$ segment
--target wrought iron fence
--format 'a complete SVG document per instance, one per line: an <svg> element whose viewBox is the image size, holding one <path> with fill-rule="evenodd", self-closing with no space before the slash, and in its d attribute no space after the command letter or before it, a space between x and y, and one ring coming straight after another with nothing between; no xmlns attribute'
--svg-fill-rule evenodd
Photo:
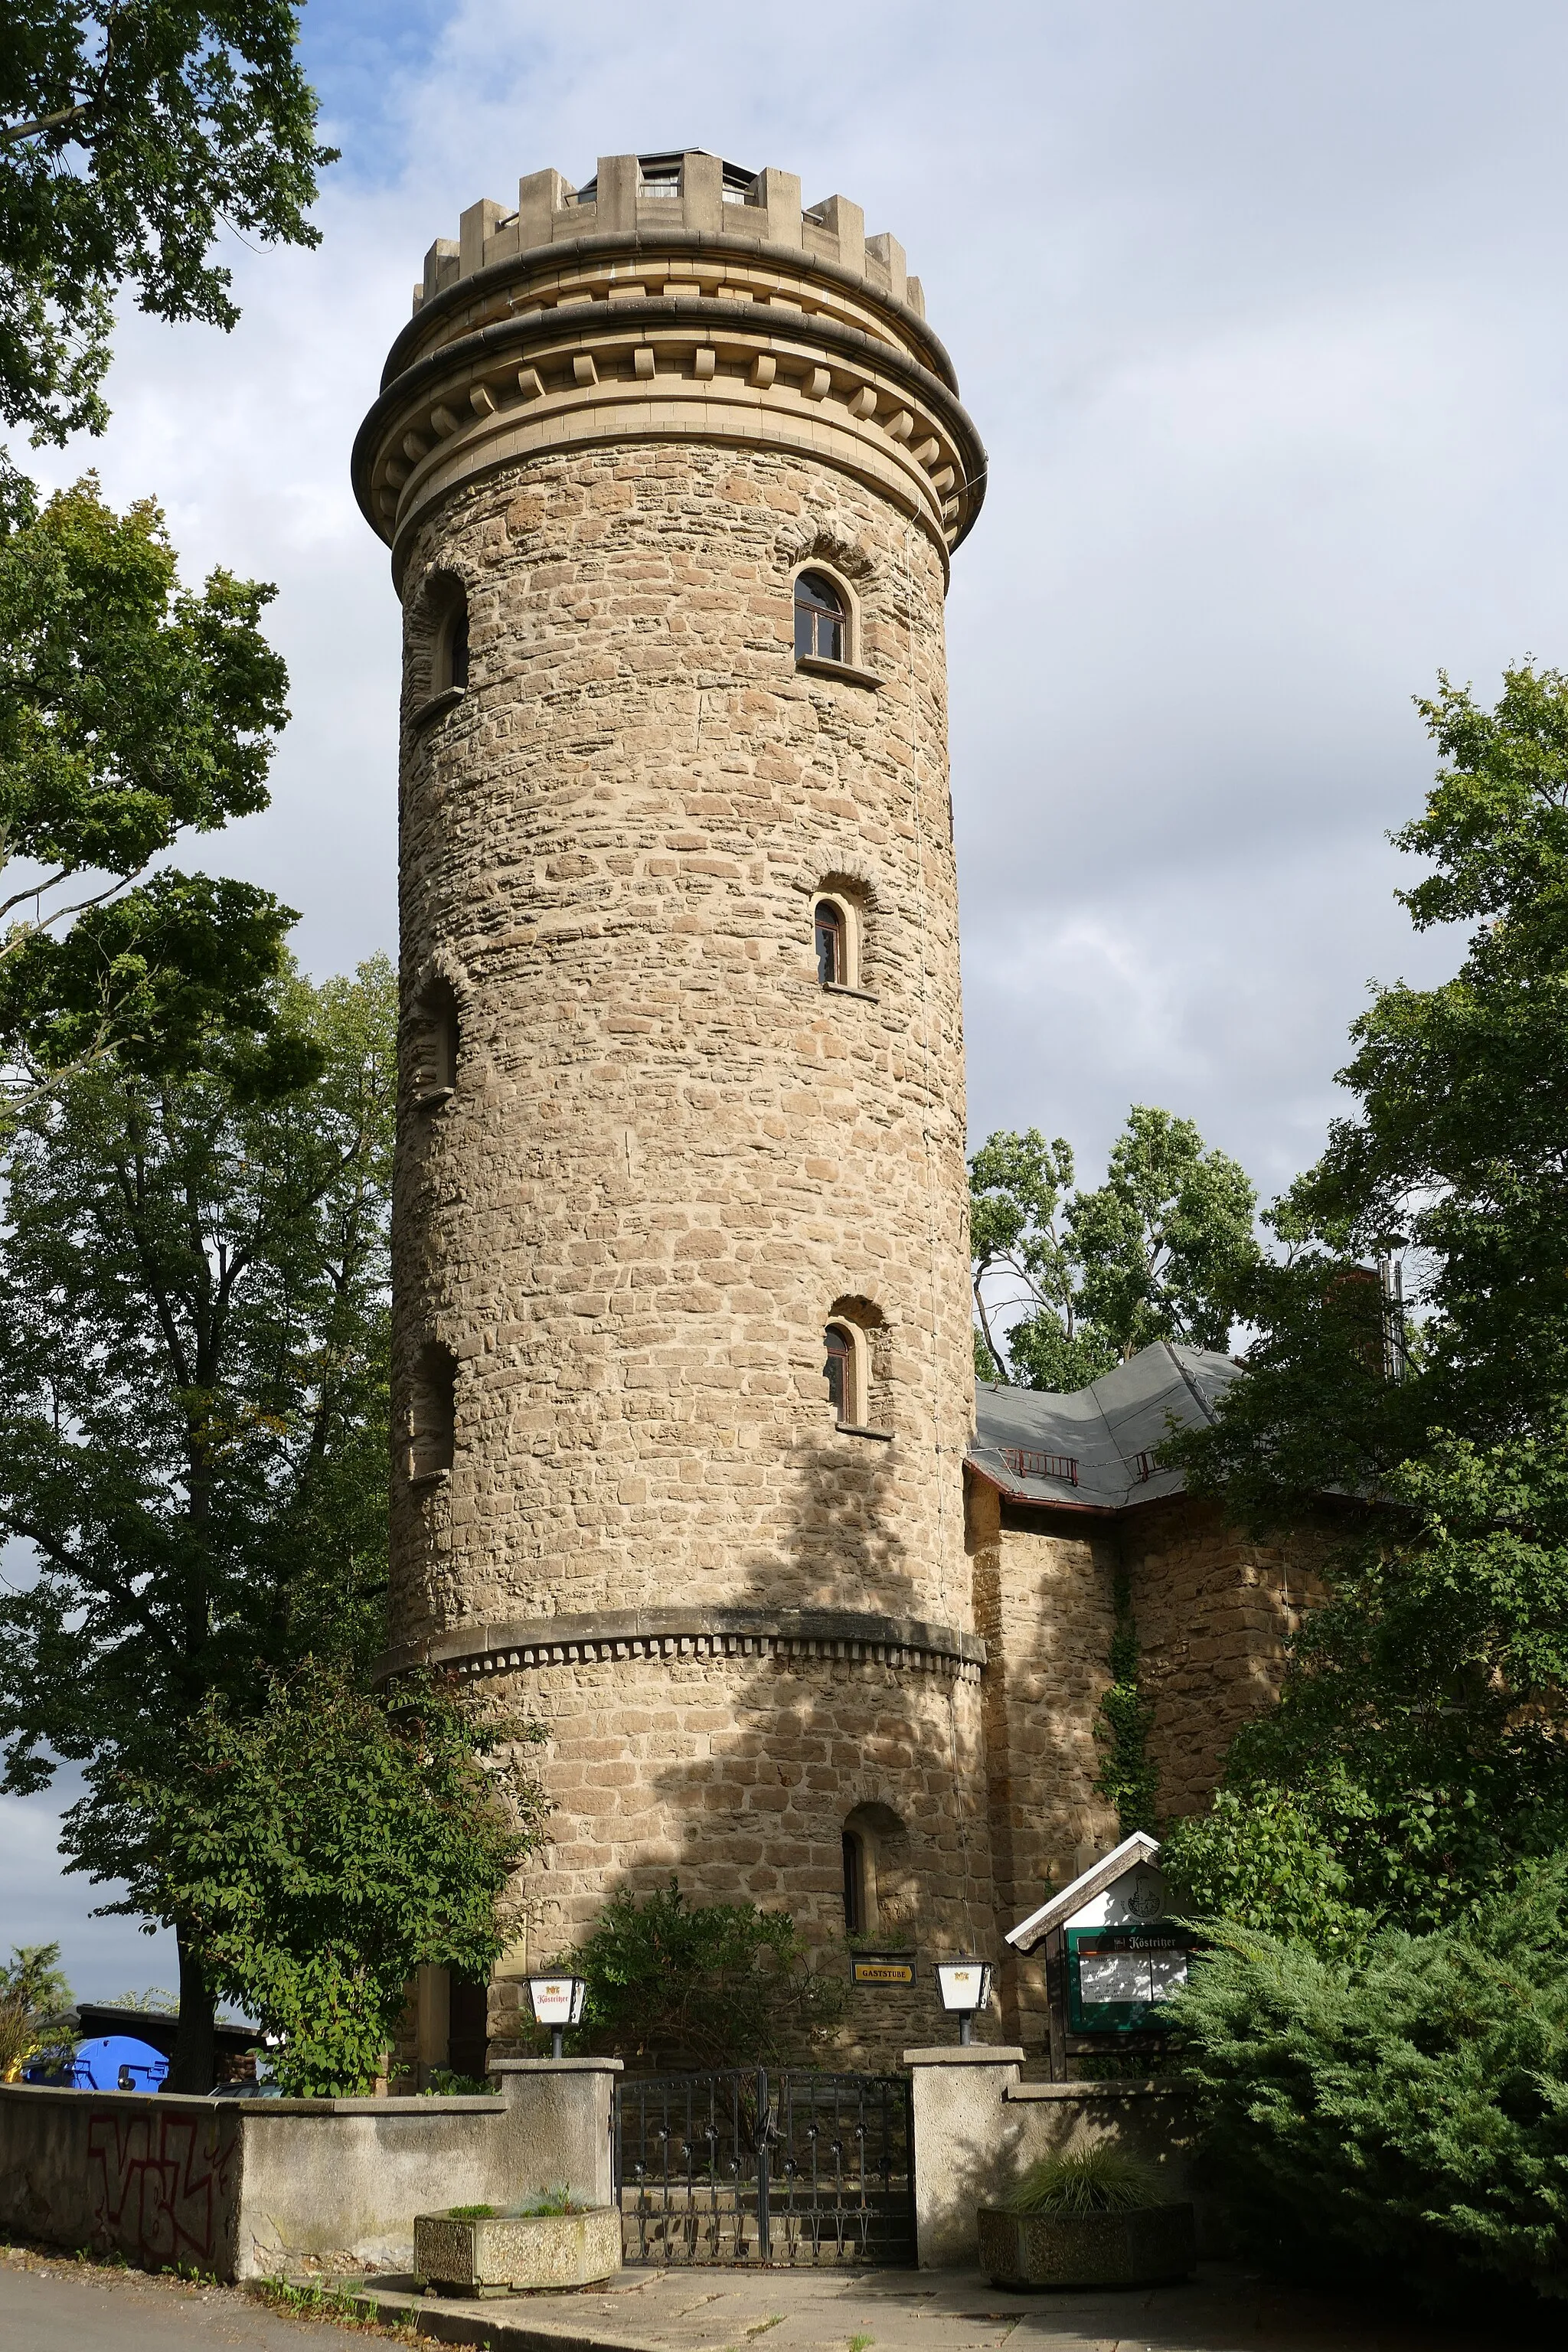
<svg viewBox="0 0 1568 2352"><path fill-rule="evenodd" d="M908 2077L754 2068L619 2080L616 2095L616 2165L625 2258L630 2263L913 2264L915 2259L910 2088Z"/></svg>

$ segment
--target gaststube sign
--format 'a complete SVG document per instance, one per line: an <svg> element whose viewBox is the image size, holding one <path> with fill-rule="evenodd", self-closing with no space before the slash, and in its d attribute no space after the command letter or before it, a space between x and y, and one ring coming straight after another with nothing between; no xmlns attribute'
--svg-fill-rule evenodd
<svg viewBox="0 0 1568 2352"><path fill-rule="evenodd" d="M851 1958L851 1983L856 1986L910 1987L916 1981L915 1962L911 1957L890 1954L853 1954Z"/></svg>

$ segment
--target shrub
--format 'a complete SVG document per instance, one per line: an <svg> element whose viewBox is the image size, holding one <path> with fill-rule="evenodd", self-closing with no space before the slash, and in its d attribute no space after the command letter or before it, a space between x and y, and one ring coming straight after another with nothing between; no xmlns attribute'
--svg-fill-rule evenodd
<svg viewBox="0 0 1568 2352"><path fill-rule="evenodd" d="M1248 1928L1305 1940L1316 1948L1353 1945L1376 1923L1350 1898L1350 1876L1325 1833L1320 1813L1292 1790L1261 1786L1242 1790L1221 1788L1206 1814L1172 1823L1162 1844L1161 1864L1172 1908L1189 1916L1217 1917Z"/></svg>
<svg viewBox="0 0 1568 2352"><path fill-rule="evenodd" d="M814 1972L791 1916L751 1905L688 1905L673 1879L641 1903L626 1890L612 1897L593 1933L568 1958L589 1985L584 2023L574 2046L611 2053L648 2072L665 2066L792 2063L821 2042L843 2011L842 1985Z"/></svg>
<svg viewBox="0 0 1568 2352"><path fill-rule="evenodd" d="M1384 2265L1428 2302L1465 2275L1501 2278L1547 2295L1568 2297L1568 1853L1522 1872L1514 1886L1460 1924L1418 1937L1384 1927L1355 1948L1331 1954L1223 1921L1210 1928L1215 1943L1172 2003L1171 2021L1183 2032L1184 2074L1199 2094L1206 2140L1239 2227L1260 2252L1313 2240L1321 2248Z"/></svg>
<svg viewBox="0 0 1568 2352"><path fill-rule="evenodd" d="M1166 2201L1156 2169L1147 2160L1102 2142L1080 2152L1047 2155L1029 2167L1006 2200L1006 2210L1020 2215L1047 2214L1075 2216L1151 2208Z"/></svg>

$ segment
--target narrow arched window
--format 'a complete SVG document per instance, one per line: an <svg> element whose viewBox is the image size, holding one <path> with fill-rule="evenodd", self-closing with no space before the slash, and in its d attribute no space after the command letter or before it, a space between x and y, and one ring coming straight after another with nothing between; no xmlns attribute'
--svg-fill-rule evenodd
<svg viewBox="0 0 1568 2352"><path fill-rule="evenodd" d="M466 598L453 614L448 625L447 639L447 684L453 688L466 689L468 684L469 666L469 620Z"/></svg>
<svg viewBox="0 0 1568 2352"><path fill-rule="evenodd" d="M815 917L815 941L819 982L824 986L843 986L848 983L846 929L843 910L831 900L825 899L817 901Z"/></svg>
<svg viewBox="0 0 1568 2352"><path fill-rule="evenodd" d="M456 994L449 983L439 979L432 982L417 1003L413 1023L413 1076L415 1098L423 1108L434 1109L449 1099L457 1088L460 1019Z"/></svg>
<svg viewBox="0 0 1568 2352"><path fill-rule="evenodd" d="M434 1340L422 1348L416 1357L410 1385L408 1423L408 1475L415 1482L435 1479L450 1471L455 1454L455 1402L457 1361L450 1349Z"/></svg>
<svg viewBox="0 0 1568 2352"><path fill-rule="evenodd" d="M847 1937L866 1933L868 1918L865 1846L862 1840L855 1832L846 1829L842 1835L843 1895L845 1928Z"/></svg>
<svg viewBox="0 0 1568 2352"><path fill-rule="evenodd" d="M854 1423L856 1410L854 1343L849 1333L842 1325L829 1324L824 1331L825 1358L824 1371L829 1399L839 1423Z"/></svg>
<svg viewBox="0 0 1568 2352"><path fill-rule="evenodd" d="M796 578L795 596L795 648L797 658L805 656L843 663L847 660L847 613L843 598L832 582L819 572L804 572Z"/></svg>

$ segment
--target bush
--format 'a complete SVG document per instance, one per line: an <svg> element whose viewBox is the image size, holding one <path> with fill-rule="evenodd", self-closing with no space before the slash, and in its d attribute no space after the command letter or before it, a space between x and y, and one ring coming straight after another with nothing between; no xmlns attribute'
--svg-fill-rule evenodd
<svg viewBox="0 0 1568 2352"><path fill-rule="evenodd" d="M1568 2297L1568 1853L1529 1870L1464 1924L1416 1937L1384 1927L1354 1948L1332 1955L1225 1921L1210 1928L1215 1944L1171 2005L1171 2022L1184 2034L1183 2071L1200 2096L1208 2148L1228 2191L1236 2222L1259 2253L1302 2243L1382 2265L1429 2303L1463 2276L1501 2278L1545 2295Z"/></svg>
<svg viewBox="0 0 1568 2352"><path fill-rule="evenodd" d="M792 1917L751 1905L688 1905L673 1879L640 1904L626 1890L612 1897L593 1934L568 1958L589 1985L583 2028L573 2039L575 2048L608 2052L648 2072L659 2067L790 2063L805 2056L837 2023L845 2004L842 1984L814 1973Z"/></svg>
<svg viewBox="0 0 1568 2352"><path fill-rule="evenodd" d="M1325 1833L1319 1813L1291 1790L1263 1786L1241 1790L1221 1788L1206 1814L1173 1822L1164 1837L1160 1859L1172 1909L1189 1917L1220 1918L1252 1930L1304 1940L1316 1948L1355 1945L1375 1923L1351 1900L1350 1875Z"/></svg>

